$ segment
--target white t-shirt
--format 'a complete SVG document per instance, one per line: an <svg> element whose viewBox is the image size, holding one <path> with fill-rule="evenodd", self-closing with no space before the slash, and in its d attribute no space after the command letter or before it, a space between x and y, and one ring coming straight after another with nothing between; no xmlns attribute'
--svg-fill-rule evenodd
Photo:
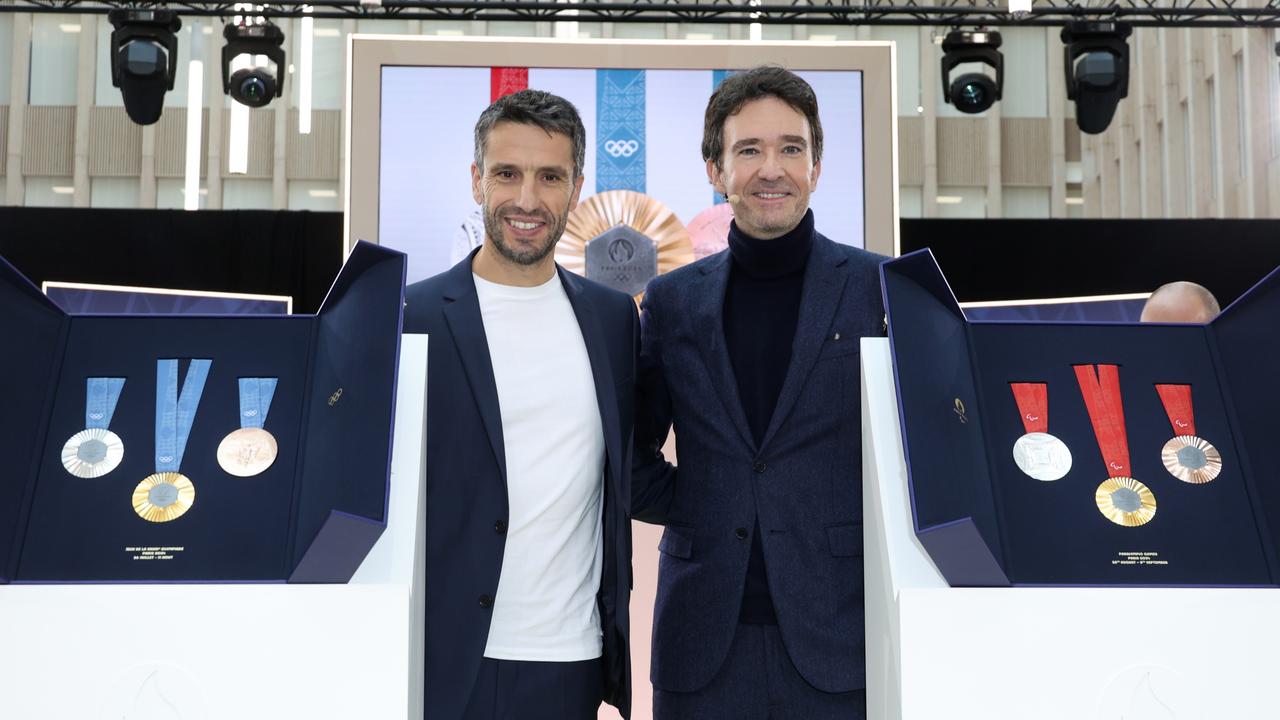
<svg viewBox="0 0 1280 720"><path fill-rule="evenodd" d="M601 625L596 602L603 562L602 533L604 438L590 362L578 322L558 275L536 288L499 285L473 275L495 378L502 422L510 513L502 567L484 657L512 660L569 662L593 659L602 655Z"/></svg>

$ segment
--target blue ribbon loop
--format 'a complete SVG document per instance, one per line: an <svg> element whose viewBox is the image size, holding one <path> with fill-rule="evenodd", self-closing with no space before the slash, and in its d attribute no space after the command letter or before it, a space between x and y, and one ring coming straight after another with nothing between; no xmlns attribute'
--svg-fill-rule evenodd
<svg viewBox="0 0 1280 720"><path fill-rule="evenodd" d="M178 472L211 364L211 359L193 359L187 372L180 396L178 390L178 359L162 359L157 361L156 440L156 472Z"/></svg>
<svg viewBox="0 0 1280 720"><path fill-rule="evenodd" d="M239 378L240 428L263 428L278 382L278 378Z"/></svg>
<svg viewBox="0 0 1280 720"><path fill-rule="evenodd" d="M113 416L125 382L125 378L89 377L87 381L86 419L85 429L107 429Z"/></svg>

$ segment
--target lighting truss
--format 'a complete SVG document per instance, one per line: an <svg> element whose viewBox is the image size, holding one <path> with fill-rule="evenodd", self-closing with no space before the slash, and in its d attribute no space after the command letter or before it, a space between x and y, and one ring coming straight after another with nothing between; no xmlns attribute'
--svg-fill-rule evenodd
<svg viewBox="0 0 1280 720"><path fill-rule="evenodd" d="M313 18L484 21L703 23L798 25L882 25L951 27L1060 26L1082 20L1123 22L1136 27L1280 27L1280 0L1268 0L1263 4L1241 0L1121 0L1104 4L1087 0L1036 0L1030 13L1009 13L1007 0L959 0L925 3L908 0L793 0L789 3L764 0L646 0L639 2L557 2L550 0L285 0L265 6L260 14L269 18L302 17L307 6ZM0 12L95 14L121 7L171 9L183 16L235 16L234 2L190 0L179 2L116 2L112 0L10 0L0 3Z"/></svg>

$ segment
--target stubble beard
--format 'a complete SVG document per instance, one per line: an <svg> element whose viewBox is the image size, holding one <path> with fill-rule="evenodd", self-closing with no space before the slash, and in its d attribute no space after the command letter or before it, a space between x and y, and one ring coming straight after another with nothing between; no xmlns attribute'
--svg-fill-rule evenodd
<svg viewBox="0 0 1280 720"><path fill-rule="evenodd" d="M550 255L565 229L569 212L568 207L558 219L545 212L528 212L518 209L508 211L500 210L490 210L486 208L484 215L484 225L486 234L500 256L515 264L527 267L537 265ZM541 246L528 250L520 250L508 244L503 231L508 227L504 219L507 215L522 215L528 217L536 217L545 222L548 230L545 243Z"/></svg>

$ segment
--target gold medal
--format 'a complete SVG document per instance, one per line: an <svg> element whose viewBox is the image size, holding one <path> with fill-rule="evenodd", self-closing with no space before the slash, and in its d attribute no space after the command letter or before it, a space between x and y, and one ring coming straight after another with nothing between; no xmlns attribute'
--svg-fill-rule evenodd
<svg viewBox="0 0 1280 720"><path fill-rule="evenodd" d="M133 493L132 501L133 507L138 516L149 522L160 523L172 521L182 516L192 507L195 497L195 489L193 483L185 476L176 472L160 472L146 478L138 484Z"/></svg>
<svg viewBox="0 0 1280 720"><path fill-rule="evenodd" d="M1127 527L1136 527L1144 525L1153 519L1157 507L1154 495L1144 484L1130 477L1117 476L1110 478L1099 485L1095 495L1095 501L1100 512L1113 523Z"/></svg>
<svg viewBox="0 0 1280 720"><path fill-rule="evenodd" d="M252 477L264 472L274 463L278 453L278 447L275 438L266 429L249 427L239 429L229 434L222 440L217 449L217 462L229 474L239 477Z"/></svg>

